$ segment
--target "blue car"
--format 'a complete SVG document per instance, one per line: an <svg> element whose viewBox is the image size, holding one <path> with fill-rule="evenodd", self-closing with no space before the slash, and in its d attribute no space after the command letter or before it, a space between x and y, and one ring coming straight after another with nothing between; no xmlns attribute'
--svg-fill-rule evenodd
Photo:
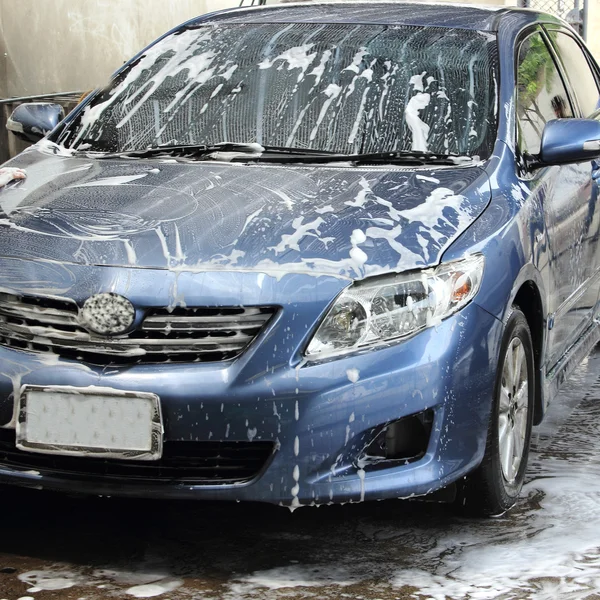
<svg viewBox="0 0 600 600"><path fill-rule="evenodd" d="M562 20L529 10L380 2L282 5L217 12L182 24L137 55L63 120L59 105L20 105L7 125L20 136L38 142L5 165L21 175L0 190L0 482L34 488L107 495L269 502L291 507L426 495L441 490L471 514L499 514L513 506L522 487L533 425L540 423L560 384L600 339L600 216L597 179L600 174L599 68L580 38Z"/></svg>

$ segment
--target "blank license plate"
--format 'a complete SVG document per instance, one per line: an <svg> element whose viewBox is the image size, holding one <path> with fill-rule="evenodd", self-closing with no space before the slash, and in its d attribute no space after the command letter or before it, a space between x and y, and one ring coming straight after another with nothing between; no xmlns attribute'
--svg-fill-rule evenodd
<svg viewBox="0 0 600 600"><path fill-rule="evenodd" d="M163 432L159 398L155 394L140 392L128 392L103 388L75 388L55 386L25 386L20 395L16 435L16 445L21 450L40 453L110 458L129 460L158 460L162 454Z"/></svg>

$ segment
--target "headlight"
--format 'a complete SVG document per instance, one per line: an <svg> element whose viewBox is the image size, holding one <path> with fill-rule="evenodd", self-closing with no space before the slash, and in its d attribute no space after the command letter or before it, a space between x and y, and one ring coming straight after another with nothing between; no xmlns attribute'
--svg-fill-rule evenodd
<svg viewBox="0 0 600 600"><path fill-rule="evenodd" d="M351 285L337 299L314 335L305 354L310 358L335 355L399 339L438 323L469 303L479 290L484 268L484 258L479 254L464 259L441 265L436 268L405 274L379 277Z"/></svg>

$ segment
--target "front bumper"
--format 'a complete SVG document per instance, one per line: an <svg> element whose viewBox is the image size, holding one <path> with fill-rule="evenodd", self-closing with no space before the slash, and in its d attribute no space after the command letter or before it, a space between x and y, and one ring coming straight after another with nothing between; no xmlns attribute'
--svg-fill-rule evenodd
<svg viewBox="0 0 600 600"><path fill-rule="evenodd" d="M107 369L0 347L0 424L12 421L13 392L25 384L42 385L104 386L122 390L152 392L161 398L166 441L273 441L278 448L260 475L245 483L190 485L175 481L135 481L116 477L68 474L57 469L34 470L13 468L0 463L0 483L91 494L218 500L254 500L293 506L425 495L448 484L476 468L483 456L502 324L474 302L453 317L396 345L317 364L302 363L296 352L281 348L282 340L298 331L305 337L314 318L303 321L300 311L283 310L258 342L239 359L226 363L144 365ZM357 462L367 441L381 425L427 409L434 410L434 422L426 455L411 464L381 463L372 469ZM333 297L326 281L322 286L323 299ZM314 283L314 277L295 275L298 285L305 277ZM298 337L291 346L297 348Z"/></svg>

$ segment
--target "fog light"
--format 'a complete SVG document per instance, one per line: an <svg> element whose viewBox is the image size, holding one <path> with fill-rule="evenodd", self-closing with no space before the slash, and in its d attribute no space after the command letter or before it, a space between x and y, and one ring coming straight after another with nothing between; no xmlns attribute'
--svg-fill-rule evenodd
<svg viewBox="0 0 600 600"><path fill-rule="evenodd" d="M364 451L367 458L376 458L390 460L400 460L411 462L418 460L424 456L427 450L431 433L434 415L433 410L429 409L422 412L402 418L386 425Z"/></svg>

